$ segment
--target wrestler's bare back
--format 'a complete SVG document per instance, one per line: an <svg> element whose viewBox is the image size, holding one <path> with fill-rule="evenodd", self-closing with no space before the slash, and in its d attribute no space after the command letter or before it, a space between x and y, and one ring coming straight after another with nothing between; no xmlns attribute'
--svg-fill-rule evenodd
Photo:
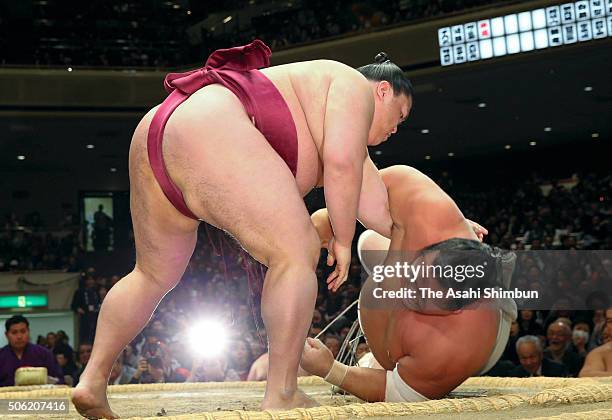
<svg viewBox="0 0 612 420"><path fill-rule="evenodd" d="M496 339L498 320L498 313L489 309L467 309L451 315L437 316L406 310L391 312L360 307L360 321L373 354L385 369L392 370L398 362L400 373L409 372L410 378L404 378L408 383L430 398L441 397L483 367L490 355ZM395 166L379 171L388 189L391 214L394 223L389 251L413 251L453 237L478 240L454 201L431 180L416 169L404 166ZM371 293L373 281L368 279L361 293Z"/></svg>

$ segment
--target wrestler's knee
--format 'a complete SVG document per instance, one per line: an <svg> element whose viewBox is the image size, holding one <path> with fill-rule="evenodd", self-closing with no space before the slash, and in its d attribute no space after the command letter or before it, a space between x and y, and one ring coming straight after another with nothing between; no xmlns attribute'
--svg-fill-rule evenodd
<svg viewBox="0 0 612 420"><path fill-rule="evenodd" d="M166 273L160 273L146 267L137 263L130 276L136 276L146 281L151 286L165 293L174 288L181 280L181 275L174 275Z"/></svg>
<svg viewBox="0 0 612 420"><path fill-rule="evenodd" d="M274 255L270 256L270 263L269 267L275 266L286 265L296 267L302 267L306 269L314 271L318 263L320 252L320 241L317 233L313 226L311 225L291 238L287 238L287 243Z"/></svg>

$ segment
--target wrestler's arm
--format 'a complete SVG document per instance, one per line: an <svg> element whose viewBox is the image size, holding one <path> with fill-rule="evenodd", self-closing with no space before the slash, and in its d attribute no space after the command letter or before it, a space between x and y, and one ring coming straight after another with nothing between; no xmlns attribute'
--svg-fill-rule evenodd
<svg viewBox="0 0 612 420"><path fill-rule="evenodd" d="M370 157L367 155L363 168L362 184L358 212L358 220L367 228L373 230L387 238L391 238L391 230L393 222L391 218L387 189L376 167Z"/></svg>
<svg viewBox="0 0 612 420"><path fill-rule="evenodd" d="M385 401L386 381L387 370L352 366L349 369L343 382L341 388L350 393L365 401L372 402Z"/></svg>
<svg viewBox="0 0 612 420"><path fill-rule="evenodd" d="M597 348L590 352L587 356L583 367L580 372L578 376L581 377L603 377L610 376L612 373L607 370L606 364L603 356L604 356L603 348Z"/></svg>
<svg viewBox="0 0 612 420"><path fill-rule="evenodd" d="M351 245L354 234L362 180L362 176L369 131L374 111L374 99L369 84L361 74L351 69L352 71L339 73L330 83L326 100L324 124L324 139L321 152L324 169L323 179L325 198L334 235L330 243L327 263L330 267L335 262L334 271L329 275L326 281L329 290L335 292L347 280L351 259Z"/></svg>
<svg viewBox="0 0 612 420"><path fill-rule="evenodd" d="M339 75L332 80L328 91L324 127L323 161L324 169L324 190L326 203L334 233L334 240L343 246L350 247L354 234L362 180L364 162L367 149L367 140L374 109L373 97L368 83L361 75L348 72Z"/></svg>
<svg viewBox="0 0 612 420"><path fill-rule="evenodd" d="M363 400L371 402L378 401L384 401L385 397L386 383L386 370L353 366L350 367L343 365L343 369L347 369L342 381L341 388ZM310 374L325 378L330 371L334 362L333 356L330 350L319 340L308 338L305 344L301 362L301 367Z"/></svg>
<svg viewBox="0 0 612 420"><path fill-rule="evenodd" d="M321 248L327 248L329 241L333 236L333 232L328 213L327 209L323 208L318 210L311 215L311 220L318 234L321 241Z"/></svg>

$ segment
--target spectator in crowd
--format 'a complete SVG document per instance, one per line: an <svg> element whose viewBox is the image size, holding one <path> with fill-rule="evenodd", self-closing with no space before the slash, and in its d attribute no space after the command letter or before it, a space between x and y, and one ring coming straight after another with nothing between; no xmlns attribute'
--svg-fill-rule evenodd
<svg viewBox="0 0 612 420"><path fill-rule="evenodd" d="M100 305L103 302L108 292L108 288L105 286L100 286L97 291L100 301Z"/></svg>
<svg viewBox="0 0 612 420"><path fill-rule="evenodd" d="M92 243L95 251L107 251L110 244L111 234L112 218L105 213L103 205L99 205L98 210L94 214L94 219L92 237Z"/></svg>
<svg viewBox="0 0 612 420"><path fill-rule="evenodd" d="M46 347L53 352L57 342L57 335L53 332L48 332L46 338Z"/></svg>
<svg viewBox="0 0 612 420"><path fill-rule="evenodd" d="M368 345L365 341L363 341L359 343L357 347L355 356L357 361L359 361L363 355L371 351Z"/></svg>
<svg viewBox="0 0 612 420"><path fill-rule="evenodd" d="M337 336L333 335L326 335L323 341L323 342L327 348L331 351L335 359L338 355L340 350L341 342L339 338Z"/></svg>
<svg viewBox="0 0 612 420"><path fill-rule="evenodd" d="M313 315L312 326L315 327L321 328L325 325L323 323L323 318L321 313L319 310L315 309Z"/></svg>
<svg viewBox="0 0 612 420"><path fill-rule="evenodd" d="M254 361L254 359L249 342L244 339L235 339L230 342L228 357L228 368L234 371L237 375L239 379L237 380L246 380L248 376L250 368Z"/></svg>
<svg viewBox="0 0 612 420"><path fill-rule="evenodd" d="M138 356L134 350L134 348L132 344L128 344L124 350L123 353L123 363L124 365L129 366L133 368L136 368L138 364Z"/></svg>
<svg viewBox="0 0 612 420"><path fill-rule="evenodd" d="M592 351L587 356L584 365L579 374L580 377L607 377L612 376L612 322L603 329L603 344Z"/></svg>
<svg viewBox="0 0 612 420"><path fill-rule="evenodd" d="M85 368L91 356L92 349L93 345L89 342L84 342L79 345L77 353L78 358L77 363L78 369L75 375L75 386L77 385L81 375Z"/></svg>
<svg viewBox="0 0 612 420"><path fill-rule="evenodd" d="M62 370L65 384L72 387L75 383L75 378L77 374L78 368L75 364L73 350L69 347L59 346L54 349L53 352L56 358L58 364Z"/></svg>
<svg viewBox="0 0 612 420"><path fill-rule="evenodd" d="M57 342L56 346L59 347L64 348L72 354L74 354L74 350L72 348L69 343L69 338L65 331L63 330L58 330L56 334Z"/></svg>
<svg viewBox="0 0 612 420"><path fill-rule="evenodd" d="M542 343L538 337L531 335L520 337L516 343L516 349L519 359L520 365L510 372L508 376L519 377L545 376L558 377L566 377L569 373L566 367L545 357L543 353Z"/></svg>
<svg viewBox="0 0 612 420"><path fill-rule="evenodd" d="M43 367L47 368L47 373L53 382L64 384L64 376L52 352L45 347L30 343L30 337L29 322L23 315L14 315L5 322L5 334L8 344L0 350L0 387L13 386L15 383L15 373L18 368L23 367Z"/></svg>
<svg viewBox="0 0 612 420"><path fill-rule="evenodd" d="M587 321L578 320L573 328L572 335L572 340L571 349L583 359L585 358L587 353L588 353L587 346L589 342L590 334L590 327Z"/></svg>
<svg viewBox="0 0 612 420"><path fill-rule="evenodd" d="M147 358L141 358L139 361L138 366L130 381L131 384L138 384L161 383L166 382L163 367L162 361L160 357L151 357Z"/></svg>
<svg viewBox="0 0 612 420"><path fill-rule="evenodd" d="M237 372L230 368L224 356L219 356L217 357L199 357L194 359L191 371L191 375L187 378L187 382L213 382L236 381L240 381L241 379Z"/></svg>
<svg viewBox="0 0 612 420"><path fill-rule="evenodd" d="M520 310L519 313L518 325L519 327L519 336L530 335L540 336L544 336L544 332L541 324L537 320L535 316L535 311L531 310Z"/></svg>
<svg viewBox="0 0 612 420"><path fill-rule="evenodd" d="M123 359L123 354L121 354L114 363L109 377L108 384L111 385L127 384L131 383L133 377L136 372L136 369L124 364Z"/></svg>
<svg viewBox="0 0 612 420"><path fill-rule="evenodd" d="M564 322L560 321L556 321L549 325L547 332L548 347L544 352L545 357L562 364L566 366L571 376L577 376L583 364L583 360L570 348L571 336L571 328Z"/></svg>
<svg viewBox="0 0 612 420"><path fill-rule="evenodd" d="M96 280L92 275L88 275L84 281L84 286L76 290L72 301L71 308L77 315L79 330L79 342L93 342L99 310L101 304L100 297L96 288Z"/></svg>

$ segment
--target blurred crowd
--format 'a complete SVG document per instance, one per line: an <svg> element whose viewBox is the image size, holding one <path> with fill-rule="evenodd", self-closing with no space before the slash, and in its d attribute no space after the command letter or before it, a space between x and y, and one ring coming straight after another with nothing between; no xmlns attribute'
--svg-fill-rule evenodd
<svg viewBox="0 0 612 420"><path fill-rule="evenodd" d="M18 8L3 10L0 2L0 64L21 64L108 67L152 67L161 68L188 65L202 61L212 50L243 44L259 38L275 49L350 33L357 33L497 2L501 0L391 0L338 0L334 2L319 0L289 2L244 0L221 3L211 2L204 8L194 3L153 0L132 0L115 4L99 0L86 2L59 0L25 2ZM207 18L210 13L223 11L231 16L250 7L262 6L266 11L244 23L227 25L222 21L215 25L202 25L201 42L192 42L187 30Z"/></svg>
<svg viewBox="0 0 612 420"><path fill-rule="evenodd" d="M265 379L266 339L257 304L257 296L250 288L264 273L231 241L206 227L199 231L198 245L180 284L164 298L148 325L124 351L112 370L111 383L134 383ZM455 198L467 217L486 226L490 232L485 241L506 249L526 250L584 250L611 249L612 230L611 215L612 177L608 174L586 174L566 180L550 181L534 176L527 180L518 178L516 186L506 185L474 193L465 185L455 185L453 177L444 172L436 181ZM589 311L571 311L561 307L535 311L523 310L513 325L510 340L502 359L489 374L507 376L578 376L590 353L612 339L612 310L604 311L611 304L604 299L597 303L603 310ZM9 214L0 241L0 259L5 270L17 270L10 261L19 259L19 269L58 268L81 272L80 286L73 296L72 308L78 319L78 346L75 351L70 347L67 335L59 330L38 338L38 343L53 352L64 373L66 383L76 384L90 354L100 307L106 296L120 279L121 273L109 276L99 274L94 267L87 268L71 264L79 248L77 231L59 240L51 235L37 236L35 229L15 229L16 216ZM347 283L336 293L330 293L324 285L329 268L325 266L324 251L317 272L319 291L309 336L317 336L332 320L337 319L321 338L336 356L357 314L355 306L341 316L342 312L357 299L363 278L358 260L353 261ZM563 298L572 299L571 295L563 292L569 284L592 290L610 279L609 269L601 265L568 259L561 270L545 270L541 261L527 254L513 280L527 286L539 281L546 287L556 287ZM212 320L223 327L227 337L210 336L201 341L194 329L200 322ZM213 344L210 340L226 341L226 351L216 356L209 351ZM367 344L361 343L358 354L367 353Z"/></svg>
<svg viewBox="0 0 612 420"><path fill-rule="evenodd" d="M389 26L450 13L488 4L500 2L499 0L436 0L432 1L420 0L371 0L367 1L339 0L332 2L321 0L302 2L301 7L291 8L274 13L267 13L252 20L252 25L246 28L235 27L231 30L225 30L219 35L219 28L215 26L215 31L203 31L203 46L206 53L220 48L247 43L256 38L264 40L273 50L350 33L361 33Z"/></svg>
<svg viewBox="0 0 612 420"><path fill-rule="evenodd" d="M42 219L39 212L35 210L25 215L19 215L13 211L5 215L3 222L0 226L0 272L7 271L54 270L60 269L72 272L79 272L77 260L83 249L82 230L76 215L71 210L66 210L63 218L59 221L48 226Z"/></svg>

